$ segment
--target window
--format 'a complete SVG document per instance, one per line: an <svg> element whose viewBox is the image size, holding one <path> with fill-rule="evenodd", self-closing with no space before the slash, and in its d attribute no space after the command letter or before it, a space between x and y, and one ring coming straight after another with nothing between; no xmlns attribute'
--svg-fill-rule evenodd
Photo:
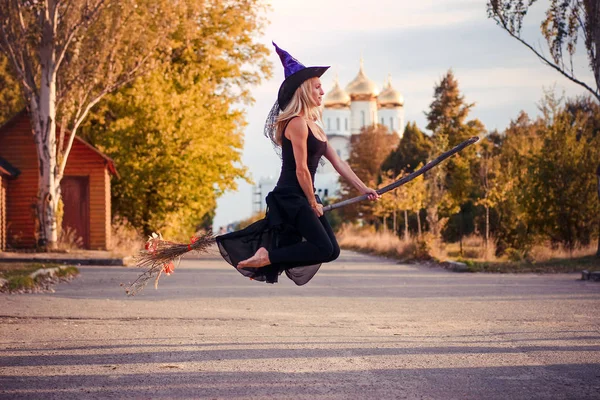
<svg viewBox="0 0 600 400"><path fill-rule="evenodd" d="M384 125L384 117L382 117L381 120L381 125Z"/></svg>
<svg viewBox="0 0 600 400"><path fill-rule="evenodd" d="M394 123L393 125L394 120L393 117L390 117L390 127L393 132L394 128Z"/></svg>
<svg viewBox="0 0 600 400"><path fill-rule="evenodd" d="M365 115L365 111L361 111L362 123L361 127L365 126L366 124Z"/></svg>
<svg viewBox="0 0 600 400"><path fill-rule="evenodd" d="M345 130L348 131L348 118L345 118Z"/></svg>
<svg viewBox="0 0 600 400"><path fill-rule="evenodd" d="M339 133L340 130L340 119L341 118L337 117L336 122L336 128Z"/></svg>
<svg viewBox="0 0 600 400"><path fill-rule="evenodd" d="M324 193L323 191L324 195L324 197L327 197L328 195L328 189L324 189Z"/></svg>

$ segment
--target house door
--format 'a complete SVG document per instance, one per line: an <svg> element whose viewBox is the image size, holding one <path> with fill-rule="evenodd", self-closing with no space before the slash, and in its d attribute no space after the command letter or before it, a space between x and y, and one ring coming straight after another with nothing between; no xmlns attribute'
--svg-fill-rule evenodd
<svg viewBox="0 0 600 400"><path fill-rule="evenodd" d="M64 212L62 224L63 233L69 228L75 231L74 239L81 238L81 243L85 249L89 249L90 216L89 213L89 177L65 176L61 182L61 187L62 199L64 207Z"/></svg>

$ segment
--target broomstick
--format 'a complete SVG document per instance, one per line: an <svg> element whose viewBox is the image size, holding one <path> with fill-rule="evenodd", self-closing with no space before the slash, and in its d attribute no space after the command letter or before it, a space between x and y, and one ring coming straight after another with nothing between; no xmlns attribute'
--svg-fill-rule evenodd
<svg viewBox="0 0 600 400"><path fill-rule="evenodd" d="M148 269L126 288L126 294L132 296L142 290L151 279L155 278L155 289L163 271L169 276L176 266L172 263L177 259L179 265L182 256L190 251L205 252L215 243L216 238L212 233L208 233L193 237L188 244L170 242L163 239L161 235L154 233L149 237L144 250L140 251L136 259L136 267ZM381 195L401 186L423 174L441 162L468 146L477 142L480 137L474 136L434 159L421 168L406 176L378 190L377 193ZM362 195L323 207L323 212L325 212L366 200L369 195Z"/></svg>

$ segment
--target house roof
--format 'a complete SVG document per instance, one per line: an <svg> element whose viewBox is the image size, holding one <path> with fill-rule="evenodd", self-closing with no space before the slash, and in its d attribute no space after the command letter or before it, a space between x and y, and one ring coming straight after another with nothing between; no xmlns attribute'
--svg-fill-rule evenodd
<svg viewBox="0 0 600 400"><path fill-rule="evenodd" d="M15 178L20 174L20 172L17 168L13 167L10 163L1 157L0 158L0 175Z"/></svg>
<svg viewBox="0 0 600 400"><path fill-rule="evenodd" d="M103 158L108 169L110 173L119 178L119 175L117 171L113 160L86 141L78 136L75 136L75 141L80 143L87 147L102 158ZM0 127L0 134L10 127L17 121L21 118L27 116L27 110L24 108L12 117ZM57 129L61 127L57 123Z"/></svg>

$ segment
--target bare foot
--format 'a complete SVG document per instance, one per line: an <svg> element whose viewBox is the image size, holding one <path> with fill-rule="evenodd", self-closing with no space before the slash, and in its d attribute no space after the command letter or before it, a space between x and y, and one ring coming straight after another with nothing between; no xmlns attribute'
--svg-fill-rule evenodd
<svg viewBox="0 0 600 400"><path fill-rule="evenodd" d="M270 264L269 255L267 250L263 247L260 247L257 251L253 256L249 258L238 263L237 268L258 268L266 266Z"/></svg>

